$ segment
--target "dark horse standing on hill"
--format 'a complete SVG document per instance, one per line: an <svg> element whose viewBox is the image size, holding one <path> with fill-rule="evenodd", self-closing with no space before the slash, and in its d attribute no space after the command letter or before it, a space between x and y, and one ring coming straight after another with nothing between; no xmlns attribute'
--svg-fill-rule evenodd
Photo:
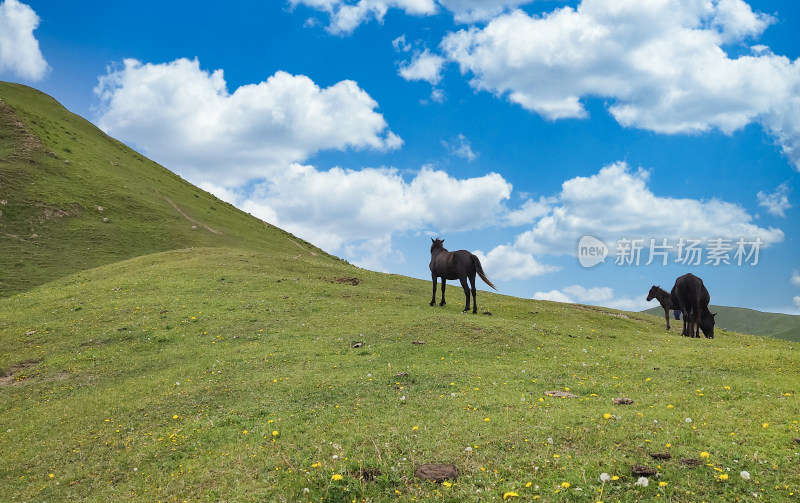
<svg viewBox="0 0 800 503"><path fill-rule="evenodd" d="M684 317L684 326L683 335L690 337L699 337L699 330L702 330L706 338L714 338L715 314L711 313L708 307L710 300L710 294L700 278L688 273L676 279L675 284L671 292L671 302L680 308Z"/></svg>
<svg viewBox="0 0 800 503"><path fill-rule="evenodd" d="M669 314L670 310L676 310L676 319L680 319L677 315L680 309L678 306L673 304L672 301L671 294L657 286L652 286L646 299L648 302L656 298L665 312L666 326L666 330L670 331L670 318Z"/></svg>
<svg viewBox="0 0 800 503"><path fill-rule="evenodd" d="M437 278L442 277L442 297L440 306L445 306L445 292L446 280L460 280L463 289L466 297L466 303L463 313L469 312L470 306L470 290L472 296L473 314L477 313L475 278L476 274L491 287L496 290L494 286L484 273L478 257L466 250L459 250L451 253L443 247L444 239L432 239L430 268L432 276L433 288L433 294L430 306L436 306L436 300ZM469 287L466 279L469 278Z"/></svg>

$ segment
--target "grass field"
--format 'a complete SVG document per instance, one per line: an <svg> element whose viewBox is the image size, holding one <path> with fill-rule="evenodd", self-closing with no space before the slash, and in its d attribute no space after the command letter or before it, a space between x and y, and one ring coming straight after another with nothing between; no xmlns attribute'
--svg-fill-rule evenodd
<svg viewBox="0 0 800 503"><path fill-rule="evenodd" d="M800 490L797 384L800 380L797 350L782 341L721 332L713 341L664 333L660 318L590 307L518 299L479 292L478 303L492 315L461 315L460 295L451 290L451 306L430 308L426 282L368 272L320 256L254 252L219 248L182 250L147 256L88 271L0 301L0 368L13 378L0 388L1 501L469 501L511 498L521 501L796 501ZM413 474L420 463L450 463L458 466L459 478L443 485L421 480ZM634 466L649 466L657 472L646 487L637 485ZM551 398L543 393L554 390L572 392L577 398ZM616 397L632 398L633 405L613 405ZM672 459L655 460L650 454L666 454ZM701 463L689 467L683 457Z"/></svg>

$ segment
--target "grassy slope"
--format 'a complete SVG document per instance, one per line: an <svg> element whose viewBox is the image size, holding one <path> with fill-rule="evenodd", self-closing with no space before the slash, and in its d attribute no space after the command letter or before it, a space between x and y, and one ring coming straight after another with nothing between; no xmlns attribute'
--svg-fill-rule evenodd
<svg viewBox="0 0 800 503"><path fill-rule="evenodd" d="M775 333L770 336L776 338L794 342L800 342L800 325L791 329Z"/></svg>
<svg viewBox="0 0 800 503"><path fill-rule="evenodd" d="M0 500L164 501L406 501L500 499L507 492L517 492L520 500L567 501L732 501L734 497L794 502L800 491L797 385L800 375L797 350L784 341L720 332L715 340L691 339L664 333L659 317L479 293L478 300L493 316L460 314L461 296L454 291L446 308L427 307L428 283L365 271L318 256L206 248L151 255L81 273L0 301L0 369L16 372L13 385L0 386L0 452ZM450 488L414 478L415 463L455 463L461 476ZM659 471L647 487L636 486L632 466L648 464ZM578 399L544 397L546 390L570 390ZM359 480L359 468L381 471L375 481ZM656 462L648 454L669 451L673 459ZM701 467L684 467L681 457L702 460ZM612 405L613 397L633 398L634 405ZM621 478L602 484L598 478L604 472ZM739 476L742 469L752 474L748 482Z"/></svg>
<svg viewBox="0 0 800 503"><path fill-rule="evenodd" d="M757 335L774 337L797 341L796 335L800 330L800 316L777 313L768 313L745 308L718 306L711 305L712 312L717 313L716 320L717 326L728 330ZM659 306L642 312L663 317L663 309Z"/></svg>
<svg viewBox="0 0 800 503"><path fill-rule="evenodd" d="M19 292L77 271L151 253L194 246L230 246L268 251L298 248L287 239L299 240L244 213L197 188L104 134L89 122L67 111L51 98L28 87L0 82L0 297Z"/></svg>

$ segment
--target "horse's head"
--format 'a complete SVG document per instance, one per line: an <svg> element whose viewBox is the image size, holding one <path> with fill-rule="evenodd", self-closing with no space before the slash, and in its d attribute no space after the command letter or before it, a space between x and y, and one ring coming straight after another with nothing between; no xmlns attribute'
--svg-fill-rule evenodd
<svg viewBox="0 0 800 503"><path fill-rule="evenodd" d="M431 237L432 242L431 249L431 253L433 253L435 249L439 248L443 250L443 245L444 239L440 239L437 237L436 239L432 238Z"/></svg>
<svg viewBox="0 0 800 503"><path fill-rule="evenodd" d="M701 313L699 326L706 338L714 338L714 329L716 312L712 314L707 307L701 310Z"/></svg>
<svg viewBox="0 0 800 503"><path fill-rule="evenodd" d="M650 290L646 300L650 301L657 296L656 295L660 288L661 287L653 285Z"/></svg>

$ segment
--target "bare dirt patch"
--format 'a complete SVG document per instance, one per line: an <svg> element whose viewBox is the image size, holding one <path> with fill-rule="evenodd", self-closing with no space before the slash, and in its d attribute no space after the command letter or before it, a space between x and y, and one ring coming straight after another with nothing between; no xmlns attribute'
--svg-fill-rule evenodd
<svg viewBox="0 0 800 503"><path fill-rule="evenodd" d="M578 398L578 395L577 395L564 391L550 390L552 391L545 391L544 394L548 396L560 398Z"/></svg>
<svg viewBox="0 0 800 503"><path fill-rule="evenodd" d="M340 284L349 284L355 286L359 285L361 281L359 278L353 277L339 277L335 279L335 281Z"/></svg>
<svg viewBox="0 0 800 503"><path fill-rule="evenodd" d="M376 480L382 473L380 469L376 468L366 467L362 467L356 474L357 478L369 482Z"/></svg>
<svg viewBox="0 0 800 503"><path fill-rule="evenodd" d="M415 474L416 477L424 480L430 480L434 482L440 483L446 480L457 480L459 472L456 466L451 464L424 464L417 467Z"/></svg>
<svg viewBox="0 0 800 503"><path fill-rule="evenodd" d="M632 474L638 477L642 476L647 477L653 476L657 474L657 469L646 465L634 465L632 468Z"/></svg>
<svg viewBox="0 0 800 503"><path fill-rule="evenodd" d="M24 123L19 120L13 108L0 99L0 121L5 123L4 132L15 139L15 149L9 158L26 159L31 159L33 153L43 150L42 143L38 136L37 136L27 129Z"/></svg>
<svg viewBox="0 0 800 503"><path fill-rule="evenodd" d="M44 204L37 204L39 211L37 217L39 224L43 224L48 221L59 218L67 217L72 216L70 212L62 208L55 207Z"/></svg>
<svg viewBox="0 0 800 503"><path fill-rule="evenodd" d="M5 386L9 386L21 383L23 381L29 376L26 374L26 370L33 367L39 363L39 360L28 360L13 365L5 370L0 371L0 387Z"/></svg>

